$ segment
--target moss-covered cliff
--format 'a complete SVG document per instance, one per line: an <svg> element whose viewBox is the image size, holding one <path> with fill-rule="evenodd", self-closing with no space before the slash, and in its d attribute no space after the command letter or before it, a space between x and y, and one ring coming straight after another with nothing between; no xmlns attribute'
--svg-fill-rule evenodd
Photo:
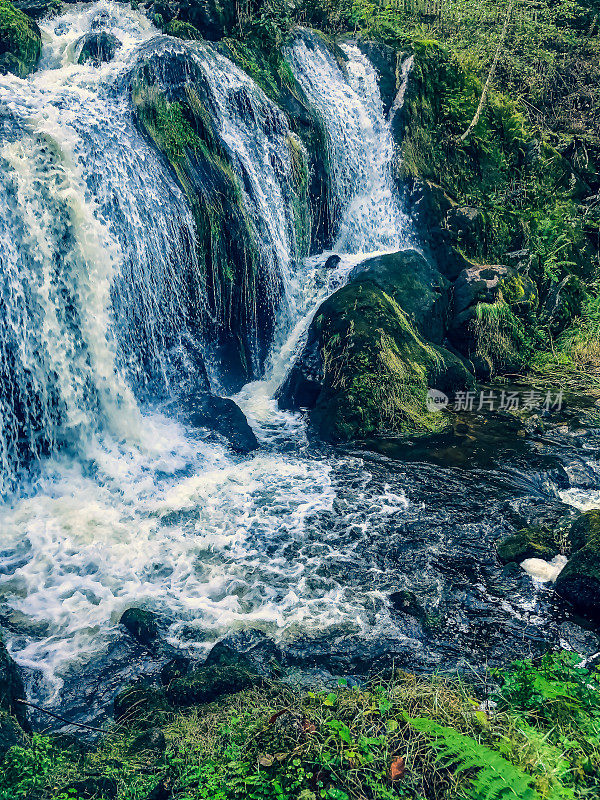
<svg viewBox="0 0 600 800"><path fill-rule="evenodd" d="M9 72L23 78L33 71L36 67L41 54L41 36L39 28L33 20L21 11L14 7L10 0L0 0L0 73L5 74Z"/></svg>

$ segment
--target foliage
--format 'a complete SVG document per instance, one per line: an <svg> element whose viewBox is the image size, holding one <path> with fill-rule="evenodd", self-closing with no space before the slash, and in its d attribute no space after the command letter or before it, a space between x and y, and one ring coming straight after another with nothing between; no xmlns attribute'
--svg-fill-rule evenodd
<svg viewBox="0 0 600 800"><path fill-rule="evenodd" d="M597 797L600 786L600 677L597 669L577 666L580 659L573 653L552 653L535 662L521 660L508 669L492 672L473 688L456 678L420 677L401 672L368 685L349 687L346 681L322 691L299 692L281 684L249 689L215 703L173 712L160 723L168 744L165 753L138 748L139 730L147 724L140 717L135 724L117 727L89 752L35 734L27 747L14 747L6 754L0 779L0 800L17 800L35 796L41 800L68 800L82 777L110 778L116 782L119 800L144 800L159 781L168 784L177 800L329 800L412 798L416 800L510 800L570 800ZM500 684L493 697L498 705L494 712L480 710L480 699L488 697L489 680Z"/></svg>
<svg viewBox="0 0 600 800"><path fill-rule="evenodd" d="M432 720L426 718L406 719L418 731L434 738L433 746L438 753L438 758L447 766L459 773L473 772L471 790L472 796L478 800L505 800L508 796L523 800L539 800L539 794L531 788L532 779L496 752L477 742L474 738L461 734L454 729L442 726Z"/></svg>

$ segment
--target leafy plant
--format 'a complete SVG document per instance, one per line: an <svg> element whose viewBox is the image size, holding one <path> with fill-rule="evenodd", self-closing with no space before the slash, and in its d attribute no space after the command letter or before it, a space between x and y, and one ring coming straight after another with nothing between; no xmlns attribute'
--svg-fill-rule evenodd
<svg viewBox="0 0 600 800"><path fill-rule="evenodd" d="M540 800L540 796L532 787L532 779L497 752L477 742L474 738L462 734L452 728L442 726L428 718L411 718L407 716L407 721L418 731L432 737L432 745L438 752L438 759L458 773L474 773L471 782L472 797L478 800L507 800L507 798L518 798L518 800Z"/></svg>

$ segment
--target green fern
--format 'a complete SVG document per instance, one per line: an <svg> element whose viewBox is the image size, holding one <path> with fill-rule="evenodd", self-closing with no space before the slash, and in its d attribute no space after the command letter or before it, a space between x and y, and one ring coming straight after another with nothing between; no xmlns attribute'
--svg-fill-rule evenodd
<svg viewBox="0 0 600 800"><path fill-rule="evenodd" d="M452 767L458 773L474 771L474 775L471 779L472 797L476 800L540 800L540 796L531 786L531 778L496 752L479 743L471 737L462 734L452 728L444 727L427 718L411 718L405 715L406 719L415 730L433 738L432 747L438 752L437 759L444 762L445 766Z"/></svg>

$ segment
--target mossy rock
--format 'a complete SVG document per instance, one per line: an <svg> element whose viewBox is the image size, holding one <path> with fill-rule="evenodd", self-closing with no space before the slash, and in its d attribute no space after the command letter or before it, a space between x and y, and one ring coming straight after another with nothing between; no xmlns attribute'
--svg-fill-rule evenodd
<svg viewBox="0 0 600 800"><path fill-rule="evenodd" d="M121 47L122 43L115 35L105 31L87 33L78 41L77 46L80 50L78 60L79 64L90 63L95 66L100 66L102 63L109 62L114 59L117 49Z"/></svg>
<svg viewBox="0 0 600 800"><path fill-rule="evenodd" d="M158 625L158 616L153 612L140 608L129 608L124 611L118 623L123 625L133 638L134 638L142 644L147 646L156 640L159 636Z"/></svg>
<svg viewBox="0 0 600 800"><path fill-rule="evenodd" d="M529 558L537 558L545 560L550 560L559 553L560 549L552 532L542 527L531 527L522 529L502 542L497 548L498 558L504 564L515 562L519 563Z"/></svg>
<svg viewBox="0 0 600 800"><path fill-rule="evenodd" d="M217 665L204 666L191 672L187 675L171 681L166 690L168 700L175 706L185 706L209 703L224 695L231 694L246 689L260 681L260 677L244 668L231 664L219 664Z"/></svg>
<svg viewBox="0 0 600 800"><path fill-rule="evenodd" d="M19 667L9 654L1 639L0 640L0 709L7 712L15 717L21 727L26 730L29 730L29 726L26 712L26 708L19 700L25 699L25 690Z"/></svg>
<svg viewBox="0 0 600 800"><path fill-rule="evenodd" d="M472 386L473 379L460 359L442 346L426 341L415 328L417 323L423 328L437 329L433 320L410 318L395 298L404 297L410 308L410 295L418 296L418 287L406 287L401 276L395 281L383 272L377 274L369 271L363 275L359 274L322 304L311 325L304 351L278 394L280 406L287 408L312 407L311 421L321 437L331 441L345 441L373 436L383 431L414 435L436 432L445 426L445 415L427 410L427 390L433 387L447 393Z"/></svg>
<svg viewBox="0 0 600 800"><path fill-rule="evenodd" d="M0 710L0 760L7 750L14 746L24 746L26 739L24 732L14 716L3 710Z"/></svg>
<svg viewBox="0 0 600 800"><path fill-rule="evenodd" d="M592 546L600 549L600 510L593 509L582 513L572 524L570 529L568 538L571 549L574 552L586 546Z"/></svg>
<svg viewBox="0 0 600 800"><path fill-rule="evenodd" d="M201 40L203 37L199 30L189 23L178 19L173 19L166 24L163 28L163 34L186 40Z"/></svg>
<svg viewBox="0 0 600 800"><path fill-rule="evenodd" d="M41 54L41 34L38 25L24 13L14 7L9 0L0 0L0 74L12 73L23 79L36 68Z"/></svg>
<svg viewBox="0 0 600 800"><path fill-rule="evenodd" d="M137 728L150 728L164 721L165 716L171 709L165 693L162 689L152 686L141 680L126 687L116 695L113 702L114 720L121 723L135 724Z"/></svg>
<svg viewBox="0 0 600 800"><path fill-rule="evenodd" d="M569 532L569 543L573 552L567 564L556 579L555 588L558 594L572 604L577 611L596 620L600 620L600 510L591 510L581 514L573 523Z"/></svg>

